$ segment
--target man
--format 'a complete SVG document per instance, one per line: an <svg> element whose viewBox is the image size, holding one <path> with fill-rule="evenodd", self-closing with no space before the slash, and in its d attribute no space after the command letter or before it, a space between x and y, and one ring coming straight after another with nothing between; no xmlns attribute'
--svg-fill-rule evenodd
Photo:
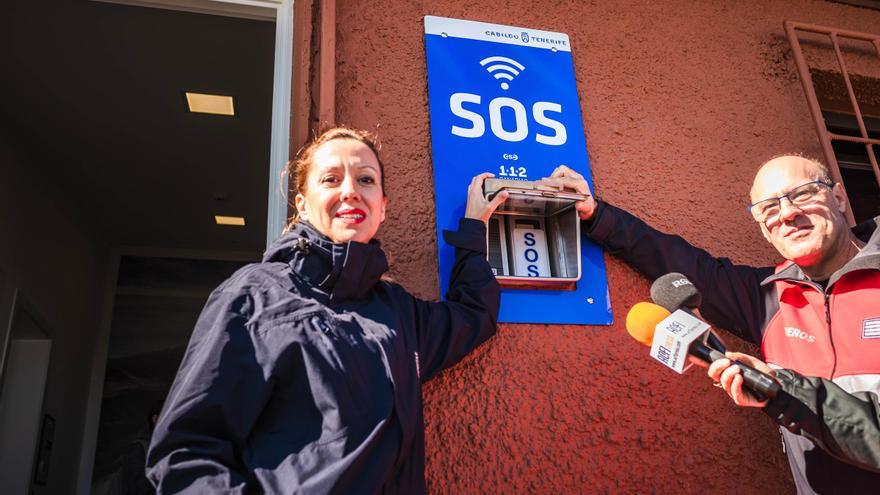
<svg viewBox="0 0 880 495"><path fill-rule="evenodd" d="M790 369L803 375L830 379L848 393L880 390L880 332L873 329L880 324L880 234L876 219L851 232L844 217L848 207L841 184L834 184L826 168L819 162L798 156L782 156L766 162L757 173L752 189L750 211L766 238L785 260L774 269L735 265L727 258L716 258L676 236L661 233L625 211L591 198L576 205L589 237L652 279L670 272L682 272L702 293L701 313L708 321L760 346L766 361L774 367ZM782 428L785 449L799 493L876 493L880 484L880 475L837 459L805 438ZM589 195L588 185L581 175L564 166L557 168L545 182L568 187Z"/></svg>

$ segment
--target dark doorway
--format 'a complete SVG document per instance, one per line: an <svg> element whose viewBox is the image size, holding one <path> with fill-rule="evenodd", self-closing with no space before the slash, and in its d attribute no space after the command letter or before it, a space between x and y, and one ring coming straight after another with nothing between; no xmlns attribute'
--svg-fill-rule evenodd
<svg viewBox="0 0 880 495"><path fill-rule="evenodd" d="M0 267L9 274L10 283L28 297L52 329L52 352L42 413L55 419L53 460L45 484L30 484L32 493L88 493L92 476L106 474L121 463L119 442L128 443L127 429L146 419L143 410L173 377L180 354L208 292L242 263L258 258L266 244L270 187L280 182L272 172L276 24L273 19L247 18L84 0L57 0L50 5L22 0L3 2L0 58L5 76L0 78L0 232ZM235 113L231 116L195 113L188 106L185 91L233 97ZM134 314L167 322L139 335L124 333L144 330L122 324ZM238 217L243 225L219 225L216 216ZM155 277L140 280L160 287L138 286L132 275L138 273Z"/></svg>
<svg viewBox="0 0 880 495"><path fill-rule="evenodd" d="M173 380L199 314L210 292L247 262L180 258L122 256L120 260L114 304L94 471L95 491L100 492L103 486L114 482L126 488L124 493L139 493L138 487L144 487L143 462L151 428L150 417L160 407Z"/></svg>

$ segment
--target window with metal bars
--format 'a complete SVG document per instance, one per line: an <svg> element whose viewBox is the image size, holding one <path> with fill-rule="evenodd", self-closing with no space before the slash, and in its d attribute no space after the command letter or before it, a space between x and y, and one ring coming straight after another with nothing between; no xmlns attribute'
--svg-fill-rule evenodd
<svg viewBox="0 0 880 495"><path fill-rule="evenodd" d="M847 141L838 140L831 143L851 205L854 218L857 223L880 215L880 187L874 177L870 162L864 147L860 144ZM823 111L823 116L829 132L844 135L858 135L859 129L853 115L828 111ZM880 139L880 118L864 116L865 127L870 138Z"/></svg>
<svg viewBox="0 0 880 495"><path fill-rule="evenodd" d="M825 159L835 181L843 184L851 206L848 219L852 224L880 215L880 168L877 161L880 156L880 35L786 21L785 27L809 107L820 141ZM853 66L867 74L851 72L848 62ZM812 65L808 61L805 52L810 52Z"/></svg>

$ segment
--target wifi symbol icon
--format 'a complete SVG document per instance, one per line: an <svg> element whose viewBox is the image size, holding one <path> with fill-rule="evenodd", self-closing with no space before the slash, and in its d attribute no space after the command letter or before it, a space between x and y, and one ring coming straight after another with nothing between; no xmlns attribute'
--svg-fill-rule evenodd
<svg viewBox="0 0 880 495"><path fill-rule="evenodd" d="M526 68L523 65L513 59L501 56L491 56L480 61L480 65L484 67L497 80L503 80L512 81L518 74ZM509 89L509 84L502 81L500 85L503 90Z"/></svg>

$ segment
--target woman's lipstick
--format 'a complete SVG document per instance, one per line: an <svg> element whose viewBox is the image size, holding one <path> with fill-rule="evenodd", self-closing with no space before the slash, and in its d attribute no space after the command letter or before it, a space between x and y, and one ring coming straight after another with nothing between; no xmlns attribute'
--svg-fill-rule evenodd
<svg viewBox="0 0 880 495"><path fill-rule="evenodd" d="M335 217L341 219L344 223L349 224L358 224L362 222L366 219L366 214L363 210L356 208L348 208L346 209L341 209L336 212Z"/></svg>

